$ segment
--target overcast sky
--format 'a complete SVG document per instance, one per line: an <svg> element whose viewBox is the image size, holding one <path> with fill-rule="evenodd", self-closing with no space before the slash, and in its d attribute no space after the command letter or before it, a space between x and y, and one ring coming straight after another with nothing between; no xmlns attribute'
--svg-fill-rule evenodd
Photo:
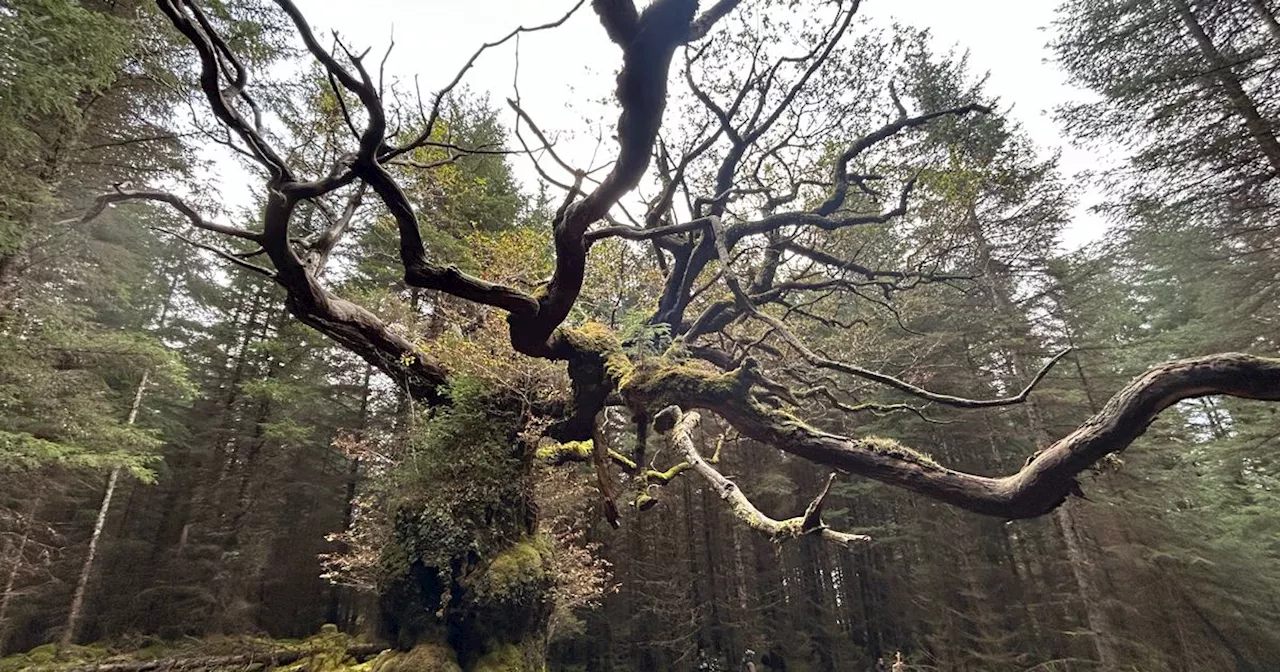
<svg viewBox="0 0 1280 672"><path fill-rule="evenodd" d="M1050 113L1055 106L1086 95L1069 87L1049 59L1048 43L1056 2L1052 0L864 0L861 12L875 23L886 25L894 21L931 30L939 52L954 46L970 50L974 72L989 71L989 89L1046 151L1062 150L1064 171L1069 175L1094 167L1096 158L1086 150L1074 148L1062 137ZM379 57L394 35L395 45L387 65L388 74L410 84L416 75L424 94L445 85L480 44L497 39L518 25L538 25L558 18L573 5L573 0L298 0L298 5L323 36L336 29L348 43L360 48L373 47L372 59ZM608 41L589 7L584 7L563 26L554 30L525 35L520 39L519 79L522 104L546 131L559 134L558 146L585 164L596 147L595 129L583 128L583 117L593 117L593 109L578 102L609 96L613 85L613 74L620 61L620 51ZM515 62L513 42L485 53L463 81L475 92L488 92L495 105L511 96ZM1073 248L1098 236L1104 225L1085 210L1095 197L1083 192L1075 223L1066 233L1064 244ZM530 180L532 172L522 164L518 174ZM616 118L602 120L610 128Z"/></svg>

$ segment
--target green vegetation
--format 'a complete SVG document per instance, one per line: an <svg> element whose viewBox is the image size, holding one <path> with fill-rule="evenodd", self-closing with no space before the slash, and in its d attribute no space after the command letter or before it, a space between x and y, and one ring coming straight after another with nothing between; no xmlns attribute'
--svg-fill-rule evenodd
<svg viewBox="0 0 1280 672"><path fill-rule="evenodd" d="M612 44L579 60L617 75L616 91L579 91L563 107L591 118L578 128L545 116L545 97L466 89L470 69L559 38L553 15L459 63L402 63L279 0L0 0L0 656L0 672L159 669L319 672L545 672L551 670L865 670L901 655L908 669L1083 672L1267 670L1280 658L1280 411L1274 406L1280 283L1276 190L1280 167L1280 19L1269 2L1063 0L1049 37L1055 67L1089 94L1055 114L1067 134L1113 159L1095 175L1072 175L1023 126L1021 100L997 98L960 48L942 52L927 31L861 20L858 3L595 0L564 20ZM1130 408L1111 396L1161 361L1210 357ZM1098 200L1109 227L1092 245L1064 250L1078 200ZM569 61L538 76L586 86ZM407 26L416 43L455 26Z"/></svg>

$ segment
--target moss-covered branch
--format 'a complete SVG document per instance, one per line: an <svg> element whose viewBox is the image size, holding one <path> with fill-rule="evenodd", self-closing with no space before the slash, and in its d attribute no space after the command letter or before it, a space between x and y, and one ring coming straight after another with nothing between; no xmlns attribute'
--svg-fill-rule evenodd
<svg viewBox="0 0 1280 672"><path fill-rule="evenodd" d="M763 377L751 359L729 373L690 363L638 366L621 393L631 403L657 409L670 405L714 411L745 436L815 462L896 486L978 513L1010 519L1037 517L1053 510L1080 488L1075 477L1098 461L1131 445L1161 411L1184 399L1219 394L1251 399L1280 401L1280 360L1233 353L1181 360L1154 367L1117 393L1098 414L1033 458L1020 471L1005 477L980 476L945 468L922 453L889 439L847 437L824 432L763 401L771 396L755 392Z"/></svg>
<svg viewBox="0 0 1280 672"><path fill-rule="evenodd" d="M562 443L547 441L537 449L536 456L538 460L553 466L557 466L576 462L583 463L592 461L593 441L577 441ZM664 486L693 467L686 460L673 465L664 471L651 468L645 470L644 474L646 483ZM618 466L629 472L634 472L637 468L634 460L612 449L606 449L607 457ZM707 459L712 464L718 462L719 448L714 456Z"/></svg>
<svg viewBox="0 0 1280 672"><path fill-rule="evenodd" d="M770 518L753 505L743 492L730 480L709 464L698 452L691 433L701 419L697 412L681 414L669 433L669 439L672 447L682 454L692 469L710 483L722 499L728 503L734 515L752 528L765 534L772 540L779 543L812 534L828 541L842 545L849 545L870 540L868 536L834 531L820 522L822 504L829 489L830 481L802 516L781 520Z"/></svg>

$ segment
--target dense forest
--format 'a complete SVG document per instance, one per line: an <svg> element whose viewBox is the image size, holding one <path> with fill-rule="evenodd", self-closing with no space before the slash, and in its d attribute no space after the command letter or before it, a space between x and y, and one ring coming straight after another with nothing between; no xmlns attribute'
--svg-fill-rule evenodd
<svg viewBox="0 0 1280 672"><path fill-rule="evenodd" d="M1053 115L1069 139L1112 159L1088 175L1067 174L1054 150L1037 145L959 46L942 50L925 30L868 22L855 0L586 0L545 3L546 23L509 28L434 75L435 91L384 73L389 44L355 45L289 0L0 0L0 657L0 670L610 671L1255 671L1280 670L1280 414L1280 236L1280 8L1270 0L1063 0L1045 35L1054 64L1082 94ZM520 96L520 70L508 92L469 89L466 74L479 59L513 59L513 43L554 37L567 22L592 24L613 46L592 58L617 73L606 119L585 119L576 140L598 148L582 166ZM1080 250L1060 244L1089 189L1108 230ZM215 183L242 179L257 200L232 206Z"/></svg>

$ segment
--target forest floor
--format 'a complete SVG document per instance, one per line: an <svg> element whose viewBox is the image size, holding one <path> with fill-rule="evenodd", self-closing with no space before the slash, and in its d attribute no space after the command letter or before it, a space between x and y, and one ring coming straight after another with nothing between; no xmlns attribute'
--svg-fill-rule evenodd
<svg viewBox="0 0 1280 672"><path fill-rule="evenodd" d="M386 647L369 643L339 632L332 626L325 626L318 635L300 640L284 640L243 636L228 636L170 641L131 642L127 641L64 646L45 644L24 653L0 658L0 672L190 672L257 672L271 670L294 672L372 672L378 668L380 655Z"/></svg>

